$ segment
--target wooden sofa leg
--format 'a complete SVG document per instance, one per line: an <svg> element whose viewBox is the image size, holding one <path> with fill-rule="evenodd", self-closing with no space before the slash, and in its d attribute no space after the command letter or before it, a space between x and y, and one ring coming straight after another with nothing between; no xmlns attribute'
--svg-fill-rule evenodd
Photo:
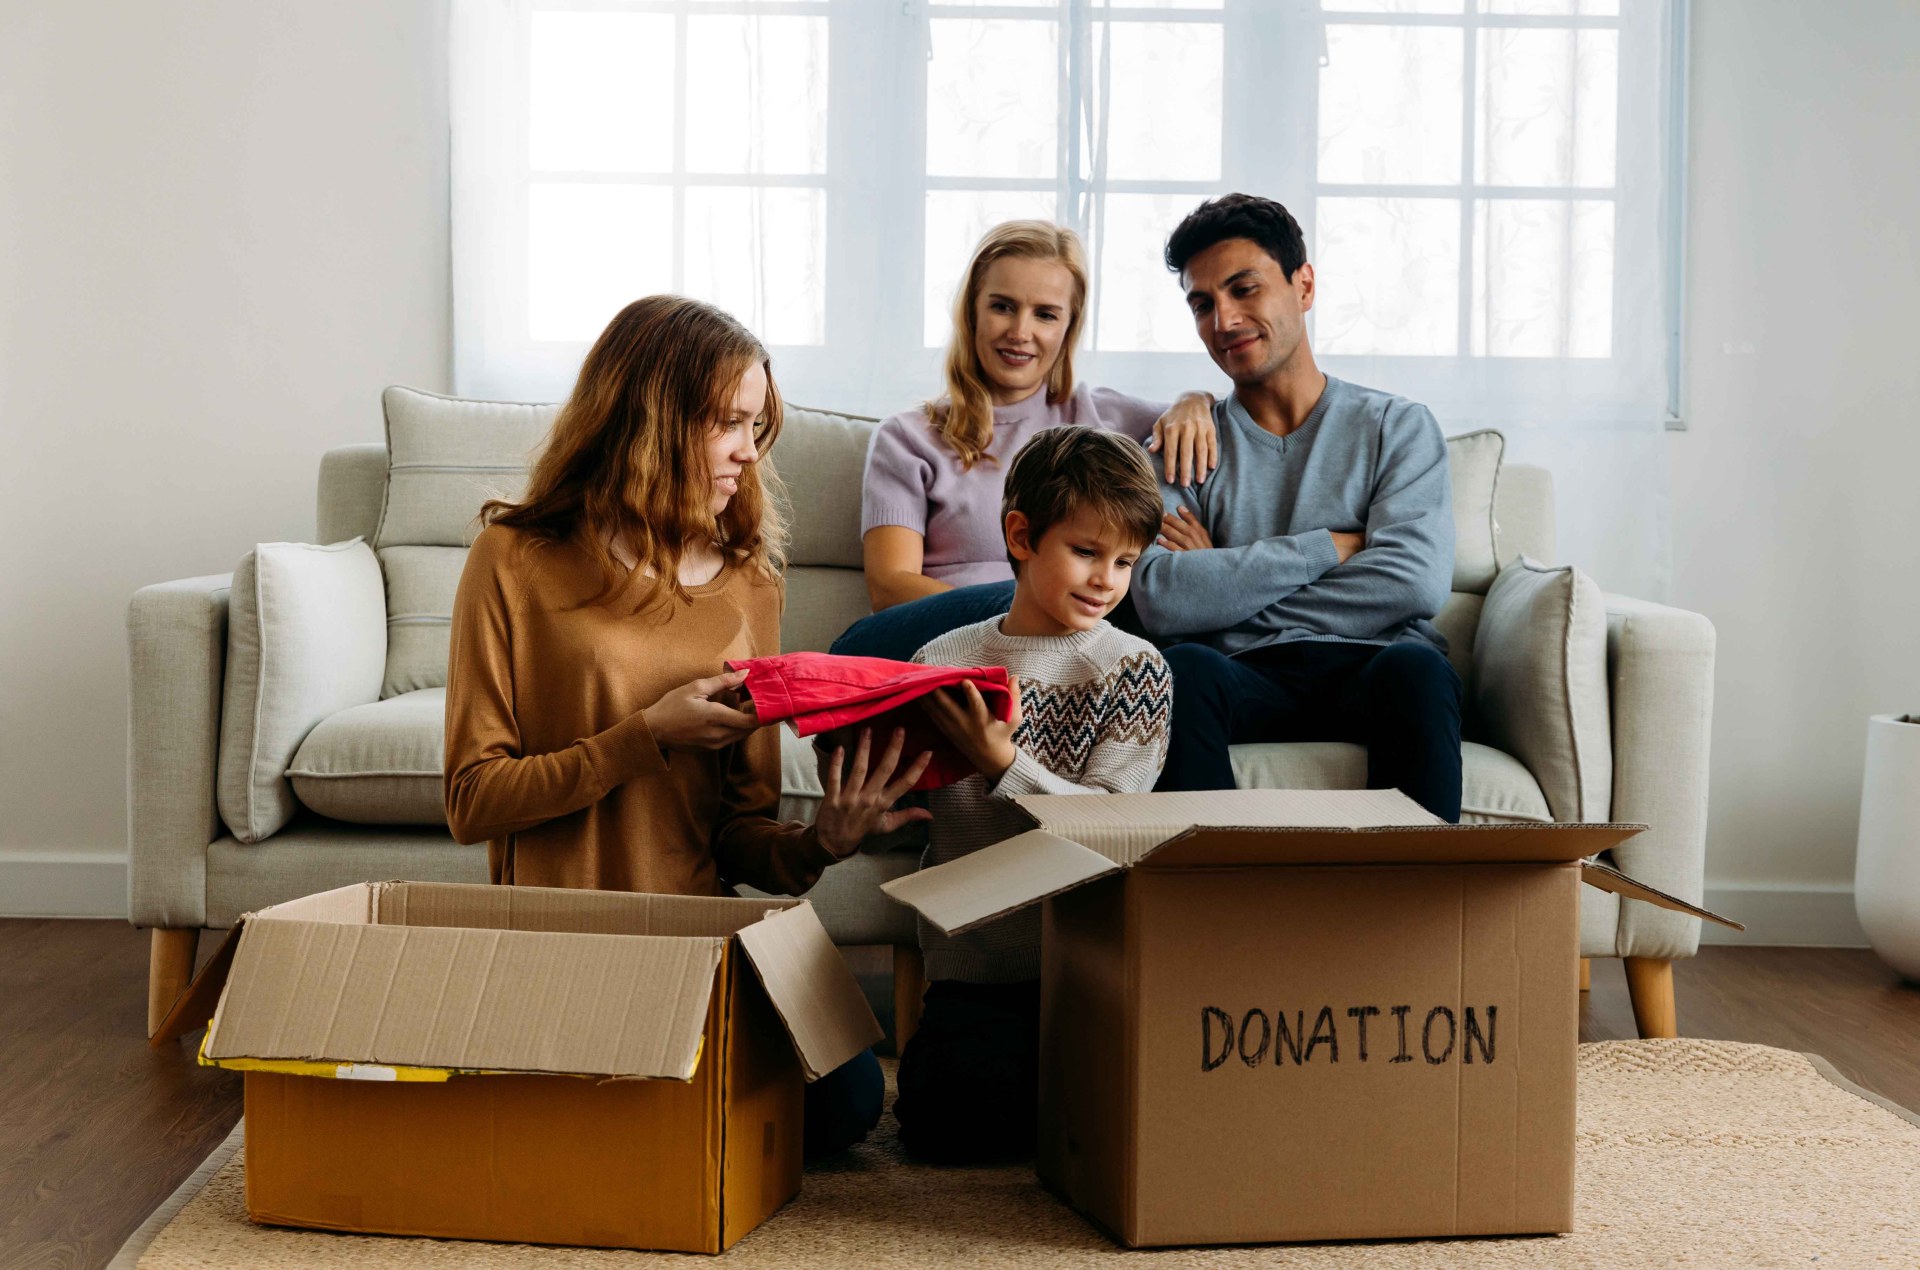
<svg viewBox="0 0 1920 1270"><path fill-rule="evenodd" d="M1579 974L1578 983L1580 992L1589 992L1591 988L1591 959L1582 957L1579 963Z"/></svg>
<svg viewBox="0 0 1920 1270"><path fill-rule="evenodd" d="M1642 1038L1673 1038L1678 1036L1674 988L1671 960L1627 957L1624 962L1630 997L1639 1033Z"/></svg>
<svg viewBox="0 0 1920 1270"><path fill-rule="evenodd" d="M917 945L894 945L893 994L896 1056L903 1053L908 1040L918 1028L926 986L922 953Z"/></svg>
<svg viewBox="0 0 1920 1270"><path fill-rule="evenodd" d="M154 928L151 933L148 1015L149 1038L156 1033L170 1010L192 978L200 933L198 929L168 929Z"/></svg>

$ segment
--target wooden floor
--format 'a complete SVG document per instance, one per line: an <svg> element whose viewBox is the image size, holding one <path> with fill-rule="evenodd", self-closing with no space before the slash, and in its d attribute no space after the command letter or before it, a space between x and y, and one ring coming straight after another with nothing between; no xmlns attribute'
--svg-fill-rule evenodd
<svg viewBox="0 0 1920 1270"><path fill-rule="evenodd" d="M197 1067L186 1043L155 1053L144 1036L147 935L118 922L0 920L0 1268L102 1267L138 1225L226 1135L240 1115L240 1079L233 1073ZM1865 950L1709 948L1677 968L1677 994L1683 1035L1755 1042L1822 1054L1852 1080L1909 1107L1920 1108L1920 990L1906 985ZM1619 962L1597 962L1580 1029L1583 1041L1632 1037L1633 1021ZM888 1021L890 957L886 950L854 950L851 958L884 1023ZM203 956L217 941L203 938Z"/></svg>

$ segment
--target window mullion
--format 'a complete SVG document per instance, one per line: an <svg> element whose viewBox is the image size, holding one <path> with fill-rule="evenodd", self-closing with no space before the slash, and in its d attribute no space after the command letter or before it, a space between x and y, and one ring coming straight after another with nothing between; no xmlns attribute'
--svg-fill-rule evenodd
<svg viewBox="0 0 1920 1270"><path fill-rule="evenodd" d="M826 249L827 303L825 349L827 359L842 366L866 364L878 397L892 399L883 376L919 352L924 160L925 22L890 0L833 0L830 9Z"/></svg>
<svg viewBox="0 0 1920 1270"><path fill-rule="evenodd" d="M1481 29L1477 20L1477 6L1469 5L1462 32L1462 113L1461 190L1459 248L1458 316L1455 357L1474 356L1473 336L1474 290L1480 264L1474 254L1478 153L1478 55Z"/></svg>
<svg viewBox="0 0 1920 1270"><path fill-rule="evenodd" d="M685 289L686 210L687 204L685 176L687 172L686 140L688 83L687 62L688 51L687 14L682 9L674 14L675 55L673 61L675 80L673 134L673 201L671 257L673 291L681 294Z"/></svg>
<svg viewBox="0 0 1920 1270"><path fill-rule="evenodd" d="M1310 244L1313 238L1317 137L1319 62L1324 39L1316 5L1304 1L1274 3L1270 0L1226 0L1224 24L1222 183L1225 188L1266 196L1285 204L1300 222Z"/></svg>

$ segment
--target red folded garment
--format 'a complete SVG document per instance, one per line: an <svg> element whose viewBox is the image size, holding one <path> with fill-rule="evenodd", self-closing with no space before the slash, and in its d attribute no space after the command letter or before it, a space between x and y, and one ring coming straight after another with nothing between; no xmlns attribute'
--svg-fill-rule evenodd
<svg viewBox="0 0 1920 1270"><path fill-rule="evenodd" d="M895 726L905 729L904 762L930 750L934 756L914 788L919 791L940 788L962 779L976 770L911 703L933 691L971 681L977 685L994 720L1005 722L1013 713L1012 693L1005 668L930 666L879 658L799 652L727 662L728 670L748 672L745 686L761 722L790 721L797 735L805 737L864 722L874 730L874 753L877 757Z"/></svg>

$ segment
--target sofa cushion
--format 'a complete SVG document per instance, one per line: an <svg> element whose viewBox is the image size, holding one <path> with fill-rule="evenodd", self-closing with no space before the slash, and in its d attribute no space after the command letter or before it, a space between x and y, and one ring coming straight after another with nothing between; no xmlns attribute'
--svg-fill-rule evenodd
<svg viewBox="0 0 1920 1270"><path fill-rule="evenodd" d="M862 565L860 492L863 486L866 454L875 420L788 404L785 408L783 430L766 458L784 485L790 507L788 563L806 566L836 566L859 569Z"/></svg>
<svg viewBox="0 0 1920 1270"><path fill-rule="evenodd" d="M781 616L781 648L782 652L807 651L825 652L839 635L872 610L863 572L856 568L791 566L786 570L784 605Z"/></svg>
<svg viewBox="0 0 1920 1270"><path fill-rule="evenodd" d="M387 608L388 650L381 695L389 697L425 688L445 686L453 602L467 556L466 547L394 545L379 551L385 583Z"/></svg>
<svg viewBox="0 0 1920 1270"><path fill-rule="evenodd" d="M388 467L384 499L374 542L386 580L389 630L387 663L381 694L388 697L429 687L444 686L452 604L481 505L492 497L518 498L524 490L528 467L549 431L559 407L459 399L392 386L383 393Z"/></svg>
<svg viewBox="0 0 1920 1270"><path fill-rule="evenodd" d="M1504 436L1491 428L1448 438L1448 460L1456 538L1452 591L1485 594L1498 572L1495 507L1500 469L1504 451Z"/></svg>
<svg viewBox="0 0 1920 1270"><path fill-rule="evenodd" d="M388 445L388 476L381 520L373 544L377 550L397 545L465 547L477 531L473 521L483 503L492 497L517 498L524 490L526 473L560 408L556 405L493 402L453 398L396 386L386 389L382 397Z"/></svg>
<svg viewBox="0 0 1920 1270"><path fill-rule="evenodd" d="M386 660L385 604L379 565L369 545L359 538L324 546L289 543L259 544L236 568L231 589L216 798L222 819L239 842L252 844L272 834L290 820L298 804L284 773L311 729L338 711L377 699Z"/></svg>
<svg viewBox="0 0 1920 1270"><path fill-rule="evenodd" d="M1232 747L1230 753L1237 786L1244 788L1329 789L1360 789L1366 786L1367 751L1362 746L1340 742L1251 743ZM1512 756L1482 744L1466 741L1462 746L1462 821L1468 823L1538 823L1552 820L1545 796L1525 766Z"/></svg>
<svg viewBox="0 0 1920 1270"><path fill-rule="evenodd" d="M340 711L315 726L295 756L287 774L300 801L315 812L336 820L366 824L445 824L443 785L444 756L445 688L417 690Z"/></svg>
<svg viewBox="0 0 1920 1270"><path fill-rule="evenodd" d="M1571 566L1549 568L1521 556L1504 567L1487 595L1473 651L1474 671L1468 691L1479 738L1519 759L1536 778L1556 821L1605 821L1611 815L1612 743L1606 659L1606 616L1603 596L1592 579Z"/></svg>

